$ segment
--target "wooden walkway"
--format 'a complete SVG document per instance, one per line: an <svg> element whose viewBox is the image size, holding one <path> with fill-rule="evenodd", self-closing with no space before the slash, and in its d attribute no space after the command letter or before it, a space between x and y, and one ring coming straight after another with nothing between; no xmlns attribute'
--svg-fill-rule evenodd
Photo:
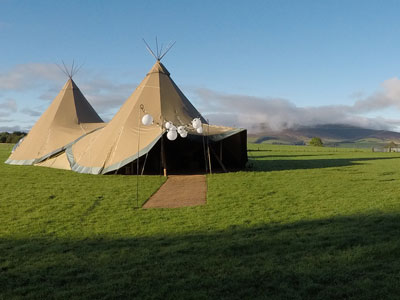
<svg viewBox="0 0 400 300"><path fill-rule="evenodd" d="M144 204L143 208L174 208L192 206L202 205L206 204L207 183L205 175L174 175L170 176L169 175L167 180L153 196Z"/></svg>

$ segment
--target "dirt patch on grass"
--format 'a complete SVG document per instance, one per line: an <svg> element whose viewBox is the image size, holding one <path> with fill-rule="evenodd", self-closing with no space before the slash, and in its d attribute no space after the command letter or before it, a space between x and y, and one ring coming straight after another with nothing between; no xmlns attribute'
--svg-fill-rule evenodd
<svg viewBox="0 0 400 300"><path fill-rule="evenodd" d="M172 208L192 206L202 205L206 204L207 183L205 175L171 175L167 180L155 194L144 204L143 208Z"/></svg>

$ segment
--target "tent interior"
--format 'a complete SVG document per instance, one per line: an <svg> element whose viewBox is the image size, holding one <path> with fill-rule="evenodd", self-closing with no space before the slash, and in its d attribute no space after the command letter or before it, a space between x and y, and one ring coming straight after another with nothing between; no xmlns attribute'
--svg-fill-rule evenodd
<svg viewBox="0 0 400 300"><path fill-rule="evenodd" d="M117 170L106 174L122 174L126 175L145 174L163 174L164 165L169 174L202 174L212 172L219 172L236 171L244 168L247 161L247 132L243 130L224 139L214 141L207 136L189 135L185 139L179 138L173 141L168 140L165 134L153 147L147 154L139 158L139 169L138 171L137 159L123 166Z"/></svg>

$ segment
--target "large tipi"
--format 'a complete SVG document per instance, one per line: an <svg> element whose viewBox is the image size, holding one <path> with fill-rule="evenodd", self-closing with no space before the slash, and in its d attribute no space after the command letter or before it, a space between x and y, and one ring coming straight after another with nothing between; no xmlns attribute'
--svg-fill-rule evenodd
<svg viewBox="0 0 400 300"><path fill-rule="evenodd" d="M220 126L209 125L206 121L180 90L171 78L169 72L158 59L144 79L114 117L105 127L86 136L66 148L65 152L72 170L82 173L98 174L115 173L134 173L138 170L136 162L142 160L140 171L156 171L161 165L164 170L188 171L209 169L212 163L222 169L243 167L247 161L246 130ZM192 130L185 139L179 137L174 142L164 138L166 134L165 122L171 122L177 126L186 126L195 118L200 118L203 124L203 133L200 134ZM154 119L153 125L148 126L141 125L141 119L144 114L150 114Z"/></svg>
<svg viewBox="0 0 400 300"><path fill-rule="evenodd" d="M28 165L39 164L49 158L63 150L69 145L81 137L105 125L93 108L86 99L71 77L67 81L64 86L48 108L42 115L24 139L13 152L5 163L20 165ZM69 168L69 165L65 165L61 168Z"/></svg>

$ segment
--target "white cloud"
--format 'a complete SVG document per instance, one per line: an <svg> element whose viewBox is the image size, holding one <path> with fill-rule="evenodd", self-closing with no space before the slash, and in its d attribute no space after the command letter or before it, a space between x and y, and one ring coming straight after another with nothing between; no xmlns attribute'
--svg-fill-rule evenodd
<svg viewBox="0 0 400 300"><path fill-rule="evenodd" d="M0 126L0 132L11 132L9 133L16 131L23 131L20 126Z"/></svg>
<svg viewBox="0 0 400 300"><path fill-rule="evenodd" d="M24 114L29 116L36 117L41 116L42 112L40 111L34 110L30 108L22 108L20 112Z"/></svg>
<svg viewBox="0 0 400 300"><path fill-rule="evenodd" d="M335 105L315 107L299 107L289 100L276 98L263 98L244 95L229 94L221 93L204 88L195 90L196 95L200 98L199 110L213 123L231 126L243 127L247 128L251 131L257 131L263 128L267 128L271 130L278 130L300 126L310 126L324 124L346 124L376 129L393 129L400 125L400 119L390 119L382 117L366 117L364 113L376 112L388 108L393 108L400 111L400 80L395 77L386 81L382 84L383 90L372 95L358 100L352 105Z"/></svg>
<svg viewBox="0 0 400 300"><path fill-rule="evenodd" d="M0 103L0 122L7 123L11 122L10 117L18 110L16 101L12 99L7 99L1 102Z"/></svg>
<svg viewBox="0 0 400 300"><path fill-rule="evenodd" d="M355 113L361 113L365 112L378 111L387 108L393 108L400 111L400 80L397 78L392 78L387 80L382 83L382 90L368 97L361 98L355 102L352 108Z"/></svg>
<svg viewBox="0 0 400 300"><path fill-rule="evenodd" d="M107 115L111 111L113 111L121 106L132 93L135 90L136 86L135 84L119 84L115 83L108 79L104 78L97 77L92 79L89 81L82 82L79 86L84 95L93 106L99 114Z"/></svg>
<svg viewBox="0 0 400 300"><path fill-rule="evenodd" d="M392 129L400 125L400 120L377 117L373 118L364 116L369 113L374 113L390 108L400 112L400 78L391 78L382 83L382 89L369 96L365 96L360 93L354 93L352 97L358 99L351 105L333 105L314 107L299 107L290 100L270 97L256 97L244 95L222 93L208 89L202 88L196 89L194 93L199 99L197 107L200 112L213 123L231 126L244 127L252 131L265 127L275 130L299 126L339 123L378 129ZM39 91L39 98L50 101L54 99L60 90L62 83L66 81L66 77L55 64L30 63L16 66L5 72L0 72L0 93L16 92L22 94L32 90ZM76 81L81 90L98 113L106 120L111 119L113 115L135 89L135 84L118 83L90 70L82 70L79 75L80 79ZM7 99L0 103L1 117L9 118L10 114L16 112L21 103L11 99ZM43 102L40 109L33 109L26 106L21 112L30 116L36 117L48 106Z"/></svg>
<svg viewBox="0 0 400 300"><path fill-rule="evenodd" d="M17 106L17 102L13 99L6 99L6 100L0 103L0 110L11 112L16 112L18 110Z"/></svg>
<svg viewBox="0 0 400 300"><path fill-rule="evenodd" d="M57 82L66 78L55 64L29 63L25 64L18 65L11 69L5 72L0 72L0 90L7 91L24 91L29 90L40 85Z"/></svg>

